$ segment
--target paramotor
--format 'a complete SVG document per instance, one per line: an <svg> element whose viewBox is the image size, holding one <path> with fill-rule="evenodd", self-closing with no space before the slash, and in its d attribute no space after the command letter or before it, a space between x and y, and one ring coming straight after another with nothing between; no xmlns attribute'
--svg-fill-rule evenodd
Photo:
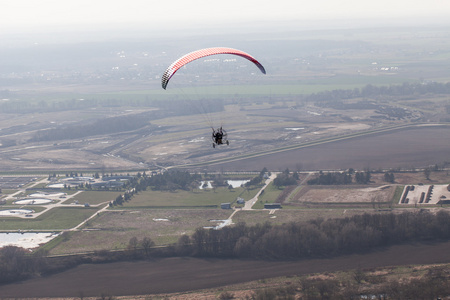
<svg viewBox="0 0 450 300"><path fill-rule="evenodd" d="M215 47L213 48L207 48L195 51L187 54L178 59L169 66L166 70L162 76L161 84L163 89L167 89L166 88L169 82L172 77L180 68L189 63L197 59L211 55L224 54L238 55L250 61L256 65L263 74L266 74L265 68L253 57L246 53L240 50L230 48L222 47Z"/></svg>
<svg viewBox="0 0 450 300"><path fill-rule="evenodd" d="M264 74L266 74L265 68L253 57L246 53L240 50L230 48L222 47L216 47L212 48L207 48L191 52L181 57L172 63L165 71L162 76L161 83L163 89L166 89L168 84L170 80L178 70L187 64L195 60L205 57L213 55L223 54L227 54L236 55L244 58L248 60L258 67L260 71ZM213 146L214 148L219 145L230 145L227 137L227 132L222 128L222 124L218 129L213 129L215 128L212 122L209 122L211 127L213 131L212 136Z"/></svg>

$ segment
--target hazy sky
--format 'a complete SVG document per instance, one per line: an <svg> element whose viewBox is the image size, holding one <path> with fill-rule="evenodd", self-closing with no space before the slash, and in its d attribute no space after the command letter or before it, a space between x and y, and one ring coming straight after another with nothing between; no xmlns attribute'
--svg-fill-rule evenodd
<svg viewBox="0 0 450 300"><path fill-rule="evenodd" d="M450 16L450 1L446 0L316 0L231 0L224 1L202 0L57 0L0 0L0 32L34 29L50 26L56 27L100 25L109 26L119 26L123 24L138 24L157 27L162 30L166 28L183 28L187 26L205 26L219 24L226 22L261 21L273 22L278 21L321 19L327 20L334 19L346 19L354 17L379 19L414 18L419 22L431 18L442 18Z"/></svg>

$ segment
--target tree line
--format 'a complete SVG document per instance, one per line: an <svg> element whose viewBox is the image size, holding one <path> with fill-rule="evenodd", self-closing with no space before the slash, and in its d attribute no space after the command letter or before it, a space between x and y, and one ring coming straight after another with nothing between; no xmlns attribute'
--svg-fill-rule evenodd
<svg viewBox="0 0 450 300"><path fill-rule="evenodd" d="M103 135L127 131L133 131L151 125L149 121L149 115L145 113L143 114L129 115L107 118L84 124L68 125L46 130L38 130L30 141L36 142L45 141L53 141L65 139L70 139L83 138L95 135Z"/></svg>
<svg viewBox="0 0 450 300"><path fill-rule="evenodd" d="M273 182L274 185L279 188L283 187L297 184L299 179L299 176L298 172L293 172L292 175L288 168L286 170L281 173L279 173Z"/></svg>
<svg viewBox="0 0 450 300"><path fill-rule="evenodd" d="M22 100L6 101L0 102L0 110L4 113L20 113L18 114L56 112L76 110L83 110L93 108L105 108L126 106L137 107L145 107L160 108L159 114L164 118L166 114L177 115L183 115L223 111L224 107L224 103L222 99L207 99L195 100L175 99L163 100L151 99L147 97L135 97L131 99L117 99L113 98L105 99L79 99L55 100L47 101L43 100L36 102ZM14 97L14 92L3 93L9 96L4 98Z"/></svg>
<svg viewBox="0 0 450 300"><path fill-rule="evenodd" d="M136 187L139 191L143 191L150 187L152 190L167 191L174 191L178 189L187 190L198 187L199 183L198 182L202 178L200 174L192 174L186 171L174 170L169 171L151 176L146 176L141 178L137 184Z"/></svg>
<svg viewBox="0 0 450 300"><path fill-rule="evenodd" d="M186 101L154 101L153 103L161 110L147 112L139 114L127 115L100 119L90 122L86 122L62 126L50 129L40 130L36 132L30 141L52 141L64 139L70 139L83 138L95 135L104 135L127 131L134 131L145 127L147 133L151 130L156 130L158 127L151 125L150 121L172 116L185 115L222 111L224 108L222 101L203 101L201 109ZM2 143L8 143L14 145L15 141L10 141L6 140Z"/></svg>
<svg viewBox="0 0 450 300"><path fill-rule="evenodd" d="M141 176L140 172L136 177L131 178L122 188L126 190L124 194L117 196L115 200L111 202L110 206L120 205L131 200L134 195L140 192L149 189L156 191L169 191L174 192L177 190L182 190L191 191L199 188L200 182L203 178L201 174L196 173L192 174L190 172L178 170L170 170L163 173L147 176L144 172ZM213 188L220 187L227 187L232 188L228 184L226 179L220 174L205 174L204 177L212 181ZM266 171L265 167L258 175L245 184L247 188L260 184Z"/></svg>
<svg viewBox="0 0 450 300"><path fill-rule="evenodd" d="M341 100L359 98L374 98L382 96L390 96L397 97L414 96L430 94L450 94L450 82L445 83L433 82L425 82L409 83L407 82L400 85L381 86L377 86L369 84L361 88L347 89L338 89L329 91L325 91L305 96L304 100L317 103L318 102L335 102Z"/></svg>
<svg viewBox="0 0 450 300"><path fill-rule="evenodd" d="M178 170L170 170L163 173L150 176L143 176L132 186L138 190L136 191L143 191L150 187L152 190L167 191L174 191L178 189L185 190L193 190L199 187L200 182L202 179L211 180L213 187L228 187L227 179L220 174L205 174L204 177L198 173L191 174L190 172ZM264 168L259 175L253 178L245 184L248 187L260 184L263 179L263 175L268 171Z"/></svg>
<svg viewBox="0 0 450 300"><path fill-rule="evenodd" d="M27 250L14 246L7 246L0 249L0 284L59 271L84 263L117 261L135 259L145 259L153 257L186 256L224 258L278 259L303 259L325 257L354 253L363 253L379 247L409 242L434 241L446 241L450 239L450 213L441 210L435 214L427 211L412 212L358 215L350 217L324 220L319 218L305 222L290 223L275 225L268 223L249 225L241 223L218 230L199 228L190 236L182 235L176 243L165 247L155 247L151 238L145 238L140 241L136 238L131 238L127 248L121 251L98 251L92 254L59 258L48 258L44 250L29 255Z"/></svg>
<svg viewBox="0 0 450 300"><path fill-rule="evenodd" d="M371 176L372 176L370 171L354 171L353 169L349 169L349 170L341 172L326 172L320 171L318 176L307 181L307 184L312 185L345 185L354 183L359 184L369 184L371 181ZM383 177L384 181L390 183L395 183L395 174L391 171L385 171Z"/></svg>
<svg viewBox="0 0 450 300"><path fill-rule="evenodd" d="M114 98L104 99L86 99L82 101L78 99L72 99L57 101L46 101L32 102L23 100L5 101L0 104L0 110L5 113L22 113L53 112L85 109L95 107L116 107L125 105L129 106L144 107L154 107L180 115L223 111L224 105L223 99L215 99L187 100L179 98L164 100L151 99L147 96L124 100ZM419 82L413 83L405 82L407 83L385 86L377 86L369 84L361 88L328 90L303 96L303 100L316 103L325 102L335 102L341 100L359 98L374 98L382 96L402 97L423 95L430 94L441 94L446 95L450 94L450 82L445 83L433 82ZM14 97L14 93L4 89L0 94L4 94L6 98ZM449 105L446 110L450 110Z"/></svg>
<svg viewBox="0 0 450 300"><path fill-rule="evenodd" d="M176 246L177 254L203 257L229 257L267 259L298 259L318 257L325 257L343 254L369 251L375 247L386 246L412 241L435 240L448 240L450 236L450 214L442 210L435 215L426 211L413 212L378 214L366 214L340 219L316 219L308 222L273 225L266 223L249 226L244 223L240 223L232 227L226 227L220 230L214 230L198 228L192 236L181 236Z"/></svg>
<svg viewBox="0 0 450 300"><path fill-rule="evenodd" d="M322 171L320 171L318 176L307 181L308 185L345 185L353 183L353 178L357 184L368 184L371 179L371 171L358 172L360 171L355 172L353 169L349 169L349 170L341 172L329 172L325 173ZM385 177L385 179L393 180L393 175L391 172L392 176L390 174L389 177Z"/></svg>

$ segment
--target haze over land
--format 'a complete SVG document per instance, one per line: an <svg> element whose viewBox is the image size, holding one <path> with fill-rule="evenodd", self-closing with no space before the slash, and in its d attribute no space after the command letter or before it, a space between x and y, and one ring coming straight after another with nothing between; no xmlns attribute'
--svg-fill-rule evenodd
<svg viewBox="0 0 450 300"><path fill-rule="evenodd" d="M153 28L137 27L135 31L102 31L98 28L83 35L66 34L62 32L42 35L10 35L0 53L0 109L2 116L0 123L0 164L4 170L22 170L143 169L157 165L170 166L204 162L276 149L342 135L388 127L426 122L444 122L450 118L446 93L443 88L450 78L448 74L450 46L447 27L398 27L319 29L314 25L280 27L270 22L259 27L245 27L238 33L223 27L221 32L192 30L188 36L180 36L183 31L155 36ZM241 49L258 58L268 71L265 76L245 60L228 57L196 61L177 73L165 91L161 88L160 77L169 64L182 55L193 50L212 46L225 46ZM219 126L224 124L230 135L231 145L211 152L210 133L211 119ZM417 161L416 167L443 162L449 159L444 155L421 158L413 157L408 161L395 163L394 167L411 167L411 161ZM307 169L346 168L350 165L312 165ZM198 105L197 99L207 99L212 102L207 111ZM385 164L372 163L373 167L389 168L392 164L387 160ZM377 90L369 86L392 87ZM291 164L302 165L301 158ZM354 167L371 165L369 161ZM251 169L261 169L260 162ZM273 26L271 30L260 30Z"/></svg>
<svg viewBox="0 0 450 300"><path fill-rule="evenodd" d="M348 0L337 2L329 0L310 1L299 3L283 0L275 2L266 0L262 1L249 0L244 2L235 0L231 0L226 3L213 3L203 0L195 0L188 2L177 0L167 2L156 2L150 3L144 0L133 0L125 2L98 0L94 2L85 0L73 1L63 1L43 0L38 2L30 0L4 0L2 4L0 23L4 32L25 30L30 31L35 31L40 27L57 27L61 30L76 26L91 30L93 25L107 27L115 29L120 26L129 27L137 24L150 27L159 26L153 30L162 32L171 29L183 29L195 27L199 28L209 24L216 27L220 24L232 24L258 21L256 28L263 22L297 21L328 20L367 20L382 22L404 22L405 17L410 20L416 19L416 24L426 22L441 22L450 13L450 6L446 1L434 0L425 2L416 0L410 1L401 0L393 2L387 0L375 1L360 1L356 2Z"/></svg>
<svg viewBox="0 0 450 300"><path fill-rule="evenodd" d="M27 289L18 290L16 285L0 285L0 294L19 297L37 290L29 286L40 285L41 296L97 296L105 291L116 295L178 291L280 275L291 275L280 264L276 273L257 271L261 261L251 261L250 277L236 277L236 269L217 277L217 264L209 259L198 276L209 279L197 286L181 279L182 288L171 284L175 275L160 276L163 269L188 277L200 264L201 257L272 259L301 259L320 268L301 269L306 273L354 268L361 259L367 267L407 263L448 263L445 245L401 245L395 253L373 251L373 247L388 247L397 243L448 240L448 205L450 117L450 3L446 1L342 1L322 0L306 2L283 1L161 1L133 0L122 2L99 0L58 1L4 0L0 12L0 169L2 189L0 231L49 231L66 232L40 249L44 255L83 253L90 262L193 255L196 259L156 259L136 273L135 262L85 265L51 277L41 276L82 262L82 256L55 258L44 263L36 254L36 264L23 264L0 253L0 267L12 273L0 272L0 284L36 275ZM267 70L266 76L244 58L225 55L196 60L178 71L164 91L161 87L161 75L174 60L193 50L218 46L240 49L256 57ZM65 192L40 205L31 195L38 190L56 186ZM227 129L230 144L212 148L211 127ZM355 262L355 266L322 257L362 250L371 250L370 255L344 258ZM361 297L360 282L350 283L351 274L338 284ZM430 280L440 278L445 285L447 277L429 267ZM294 287L304 280L291 276L281 285ZM252 184L231 188L228 179L240 179ZM264 239L255 239L251 228L267 230ZM11 266L15 263L24 267L41 265L42 269L23 270ZM110 279L95 272L105 267L106 273L120 276ZM149 271L159 275L153 290ZM140 275L131 285L126 272ZM367 295L384 295L386 291L366 290ZM76 284L81 276L92 284ZM218 222L223 230L208 230ZM307 260L320 257L321 265ZM129 173L137 176L103 176ZM292 289L303 294L305 286ZM383 288L381 284L380 277L372 283ZM98 284L101 276L109 285ZM215 241L205 243L205 235Z"/></svg>

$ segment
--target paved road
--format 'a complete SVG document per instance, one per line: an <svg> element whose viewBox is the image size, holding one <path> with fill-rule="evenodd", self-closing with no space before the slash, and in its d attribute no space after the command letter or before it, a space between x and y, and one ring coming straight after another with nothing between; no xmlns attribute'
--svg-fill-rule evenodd
<svg viewBox="0 0 450 300"><path fill-rule="evenodd" d="M272 173L270 177L266 180L264 185L255 196L251 199L245 202L245 204L243 208L234 209L234 210L228 219L224 220L222 223L214 228L219 229L233 224L232 219L234 215L238 212L242 210L252 210L252 206L258 201L258 198L267 186L276 178L277 174L273 173Z"/></svg>
<svg viewBox="0 0 450 300"><path fill-rule="evenodd" d="M41 179L43 180L36 181L29 185L25 186L21 188L17 191L14 193L10 194L5 198L8 200L14 199L15 197L21 193L25 193L27 188L31 188L37 185L45 182L46 184L47 180L48 179Z"/></svg>
<svg viewBox="0 0 450 300"><path fill-rule="evenodd" d="M266 178L265 184L255 196L251 199L245 202L245 204L242 210L251 210L253 206L258 200L258 198L268 185L276 178L277 174L275 173L271 173L270 177L267 180Z"/></svg>

